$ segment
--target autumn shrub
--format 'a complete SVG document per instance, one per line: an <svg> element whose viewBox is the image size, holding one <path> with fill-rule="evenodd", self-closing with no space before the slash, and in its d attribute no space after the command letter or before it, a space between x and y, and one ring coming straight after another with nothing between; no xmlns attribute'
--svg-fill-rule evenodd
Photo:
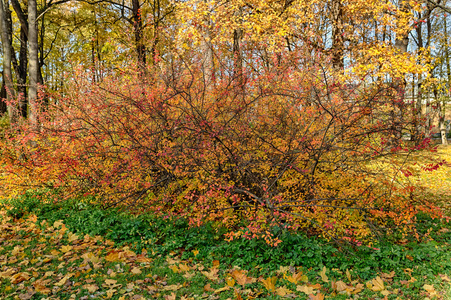
<svg viewBox="0 0 451 300"><path fill-rule="evenodd" d="M424 211L439 217L441 212L415 195L415 187L394 180L402 165L396 155L419 149L409 148L398 139L404 126L409 126L408 116L397 86L384 84L366 86L361 82L350 85L335 78L319 64L295 64L291 62L266 71L246 70L239 79L231 72L226 72L212 83L206 82L202 67L182 65L171 70L150 71L144 78L141 72L125 72L112 74L100 83L92 82L88 73L80 72L75 74L63 95L45 95L52 100L40 114L38 131L24 121L13 128L1 142L4 187L14 191L46 187L62 192L62 200L77 196L92 196L105 207L119 206L138 211L149 211L165 218L186 218L192 227L212 221L217 228L227 228L227 239L246 238L261 238L271 245L281 243L274 229L300 231L358 244L370 242L374 232L391 226L405 229L405 233L411 233L417 212Z"/></svg>

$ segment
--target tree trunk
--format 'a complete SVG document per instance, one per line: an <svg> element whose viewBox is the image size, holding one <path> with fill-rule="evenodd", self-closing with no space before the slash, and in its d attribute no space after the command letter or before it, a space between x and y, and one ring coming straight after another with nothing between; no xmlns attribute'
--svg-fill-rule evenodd
<svg viewBox="0 0 451 300"><path fill-rule="evenodd" d="M38 35L36 18L37 16L37 7L36 0L28 0L28 23L29 27L28 32L29 43L30 47L29 52L29 88L28 97L30 106L30 110L29 119L33 127L37 128L37 103L36 105L37 98L39 62L38 59Z"/></svg>
<svg viewBox="0 0 451 300"><path fill-rule="evenodd" d="M132 0L132 6L133 22L134 32L135 44L137 55L138 70L139 70L141 76L146 73L146 49L143 40L143 27L139 0Z"/></svg>
<svg viewBox="0 0 451 300"><path fill-rule="evenodd" d="M342 72L344 71L344 39L343 10L341 1L337 0L333 0L331 4L332 28L332 49L331 47L332 55L332 63L335 70Z"/></svg>
<svg viewBox="0 0 451 300"><path fill-rule="evenodd" d="M12 58L12 54L11 37L7 20L6 14L6 10L9 5L8 1L3 2L3 0L0 0L0 16L1 36L3 51L3 76L5 84L7 91L7 110L11 125L16 122L16 110L14 106L11 102L15 96L12 81L12 71L11 66Z"/></svg>

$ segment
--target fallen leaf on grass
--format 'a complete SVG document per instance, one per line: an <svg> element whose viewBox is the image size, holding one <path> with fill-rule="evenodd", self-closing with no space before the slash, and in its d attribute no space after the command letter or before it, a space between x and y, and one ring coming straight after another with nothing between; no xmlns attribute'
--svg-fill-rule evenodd
<svg viewBox="0 0 451 300"><path fill-rule="evenodd" d="M230 287L228 286L227 286L214 290L214 293L217 294L230 289Z"/></svg>
<svg viewBox="0 0 451 300"><path fill-rule="evenodd" d="M176 300L176 295L174 292L169 295L164 296L164 299L167 300Z"/></svg>
<svg viewBox="0 0 451 300"><path fill-rule="evenodd" d="M141 268L135 267L131 270L132 275L133 274L138 275L142 273L143 272L139 269Z"/></svg>
<svg viewBox="0 0 451 300"><path fill-rule="evenodd" d="M205 289L203 290L207 292L214 291L214 289L212 288L210 283L209 283L205 285L203 289Z"/></svg>
<svg viewBox="0 0 451 300"><path fill-rule="evenodd" d="M308 295L315 293L315 288L311 286L303 285L301 286L297 286L296 291L302 292Z"/></svg>
<svg viewBox="0 0 451 300"><path fill-rule="evenodd" d="M227 279L226 277L226 284L231 287L233 287L235 283L235 280L232 278L228 277Z"/></svg>
<svg viewBox="0 0 451 300"><path fill-rule="evenodd" d="M218 280L218 276L217 274L219 270L217 268L213 268L209 271L211 272L202 271L201 273L209 279L213 281L214 281Z"/></svg>
<svg viewBox="0 0 451 300"><path fill-rule="evenodd" d="M89 291L87 292L94 293L97 289L98 291L99 287L93 284L88 284L81 286L86 289L87 290Z"/></svg>
<svg viewBox="0 0 451 300"><path fill-rule="evenodd" d="M70 274L65 275L59 282L54 285L58 286L63 286L69 279L70 278L75 274L72 273L68 273Z"/></svg>
<svg viewBox="0 0 451 300"><path fill-rule="evenodd" d="M265 287L268 291L274 291L275 289L275 284L277 281L277 277L275 276L265 279L261 279L261 281Z"/></svg>
<svg viewBox="0 0 451 300"><path fill-rule="evenodd" d="M382 273L381 276L382 278L387 279L391 279L395 276L395 272L393 271L389 272L391 273Z"/></svg>
<svg viewBox="0 0 451 300"><path fill-rule="evenodd" d="M117 280L110 279L106 279L104 284L102 286L106 287L110 289L111 289L122 286L121 284L117 284Z"/></svg>
<svg viewBox="0 0 451 300"><path fill-rule="evenodd" d="M182 275L182 276L187 279L190 279L195 276L195 273L193 272L188 272Z"/></svg>
<svg viewBox="0 0 451 300"><path fill-rule="evenodd" d="M351 279L351 275L348 269L346 269L346 276L349 282L353 281Z"/></svg>
<svg viewBox="0 0 451 300"><path fill-rule="evenodd" d="M292 283L296 284L301 281L304 282L308 282L308 278L307 276L302 274L302 272L297 272L299 273L293 273L295 274L286 277L287 280Z"/></svg>
<svg viewBox="0 0 451 300"><path fill-rule="evenodd" d="M379 291L383 291L385 289L383 280L378 276L371 281L372 285L371 290L376 292Z"/></svg>
<svg viewBox="0 0 451 300"><path fill-rule="evenodd" d="M185 272L190 271L191 268L186 264L179 264L179 266L178 266L180 270L180 271Z"/></svg>
<svg viewBox="0 0 451 300"><path fill-rule="evenodd" d="M449 277L445 274L439 274L440 278L444 281L449 282L451 281Z"/></svg>
<svg viewBox="0 0 451 300"><path fill-rule="evenodd" d="M65 245L61 246L61 251L62 253L66 253L72 250L73 247L69 245Z"/></svg>
<svg viewBox="0 0 451 300"><path fill-rule="evenodd" d="M309 295L309 300L324 300L324 296L325 297L323 294L319 293L315 295L312 295L314 294Z"/></svg>
<svg viewBox="0 0 451 300"><path fill-rule="evenodd" d="M31 278L31 274L26 272L20 272L22 273L18 273L12 276L11 275L10 281L12 284L16 284L20 283L24 281L26 281Z"/></svg>
<svg viewBox="0 0 451 300"><path fill-rule="evenodd" d="M280 287L275 290L275 292L276 294L282 297L283 297L292 293L292 291L284 287Z"/></svg>
<svg viewBox="0 0 451 300"><path fill-rule="evenodd" d="M255 278L247 277L246 272L247 271L241 270L233 270L231 273L231 275L236 281L239 285L244 286L244 285L256 282L256 280Z"/></svg>
<svg viewBox="0 0 451 300"><path fill-rule="evenodd" d="M322 270L319 273L320 276L323 281L324 282L328 283L329 282L328 278L326 274L327 270L328 269L324 266Z"/></svg>
<svg viewBox="0 0 451 300"><path fill-rule="evenodd" d="M105 258L105 260L109 262L113 262L124 261L122 252L115 251L111 251Z"/></svg>
<svg viewBox="0 0 451 300"><path fill-rule="evenodd" d="M171 291L175 291L181 288L182 286L182 284L176 284L172 285L168 285L163 287L162 289L164 290Z"/></svg>
<svg viewBox="0 0 451 300"><path fill-rule="evenodd" d="M429 294L429 296L433 297L437 295L437 291L435 289L433 285L431 285L425 284L424 286L423 284L423 289L425 289Z"/></svg>

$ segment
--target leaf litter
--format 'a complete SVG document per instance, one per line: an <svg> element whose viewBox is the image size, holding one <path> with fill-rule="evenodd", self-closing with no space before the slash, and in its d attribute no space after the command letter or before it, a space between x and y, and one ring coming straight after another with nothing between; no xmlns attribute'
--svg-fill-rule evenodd
<svg viewBox="0 0 451 300"><path fill-rule="evenodd" d="M364 282L351 274L348 268L340 280L336 280L325 266L316 273L306 273L302 267L280 266L278 271L269 274L263 270L256 276L249 275L248 271L235 267L221 266L219 260L214 260L210 269L201 263L194 264L193 259L183 260L174 254L164 257L157 267L155 258L151 258L144 249L141 254L137 254L128 247L116 247L114 243L99 236L79 235L68 230L62 221L57 221L52 224L43 221L38 224L36 215L29 215L21 219L14 219L8 216L4 207L0 212L0 297L27 300L36 297L44 299L58 299L62 298L87 300L93 298L112 299L208 299L254 299L271 295L275 297L291 299L299 298L310 299L324 299L343 294L350 296L366 293L372 293L381 297L386 297L391 294L401 295L400 291L391 287L396 279L396 273L381 273L369 281ZM439 299L443 296L432 284L423 284L421 290L422 295ZM396 280L406 288L417 280L411 275L412 271L406 269L405 273L410 276L410 280ZM449 285L450 280L447 274L439 274L438 278L444 284ZM193 278L201 281L202 289L197 288L193 283ZM196 249L195 257L199 253Z"/></svg>

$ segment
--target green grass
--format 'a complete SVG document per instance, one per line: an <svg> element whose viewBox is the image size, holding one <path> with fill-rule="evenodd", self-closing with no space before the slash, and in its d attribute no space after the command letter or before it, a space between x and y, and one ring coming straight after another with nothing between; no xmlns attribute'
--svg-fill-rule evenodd
<svg viewBox="0 0 451 300"><path fill-rule="evenodd" d="M417 299L434 298L451 299L451 293L448 279L451 275L451 225L441 220L432 220L424 215L418 215L418 232L425 234L421 243L410 237L400 241L393 238L382 239L373 249L365 246L354 249L336 245L320 239L281 231L282 245L273 248L258 240L237 240L230 242L224 241L222 231L208 225L191 229L183 219L162 219L147 215L135 216L116 209L103 209L90 203L88 199L60 202L44 201L38 193L29 193L17 199L3 202L0 236L0 299L7 299L95 299L139 299L139 295L146 299L170 298L175 295L179 300L182 296L188 299L240 299L281 299L285 297L308 299L308 295L301 291L305 288L311 288L315 295L323 295L331 299L348 299L357 296L361 299L383 299L387 294L387 299ZM383 293L373 286L378 275L384 284ZM339 288L335 282L342 282L349 287L349 294ZM275 276L275 287L265 285L263 281ZM249 280L245 285L238 284L239 273ZM328 278L328 283L319 274L324 267ZM26 281L12 277L25 272ZM303 279L294 280L295 275L306 275ZM54 273L45 277L46 272Z"/></svg>

